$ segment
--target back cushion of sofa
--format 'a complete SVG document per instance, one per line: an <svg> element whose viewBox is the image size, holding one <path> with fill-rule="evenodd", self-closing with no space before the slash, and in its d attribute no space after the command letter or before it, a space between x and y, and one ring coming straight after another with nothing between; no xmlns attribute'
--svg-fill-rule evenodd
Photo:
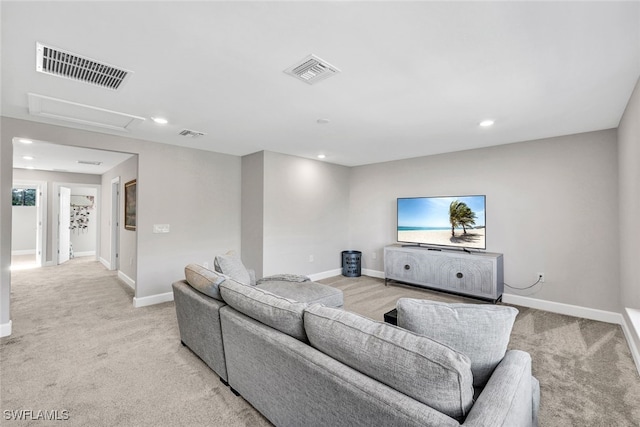
<svg viewBox="0 0 640 427"><path fill-rule="evenodd" d="M222 301L223 300L219 291L219 285L226 280L226 277L218 273L197 264L190 264L185 267L185 278L188 284L196 290L217 300Z"/></svg>
<svg viewBox="0 0 640 427"><path fill-rule="evenodd" d="M469 357L474 378L474 386L481 388L485 386L494 370L504 357L507 349L511 332L518 310L512 307L486 304L445 303L435 301L401 298L397 301L397 312L398 326L424 336L428 337L453 348Z"/></svg>
<svg viewBox="0 0 640 427"><path fill-rule="evenodd" d="M262 323L300 340L306 342L307 339L303 322L303 314L307 304L281 297L260 288L242 284L231 280L227 280L220 285L220 292L225 302L238 311Z"/></svg>
<svg viewBox="0 0 640 427"><path fill-rule="evenodd" d="M473 403L473 381L469 360L466 356L430 339L405 330L342 310L315 304L305 309L304 322L307 336L311 345L331 357L439 411L459 420L465 417Z"/></svg>

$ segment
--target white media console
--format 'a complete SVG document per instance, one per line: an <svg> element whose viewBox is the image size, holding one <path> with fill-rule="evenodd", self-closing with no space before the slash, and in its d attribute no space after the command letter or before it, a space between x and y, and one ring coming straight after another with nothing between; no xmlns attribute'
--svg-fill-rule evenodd
<svg viewBox="0 0 640 427"><path fill-rule="evenodd" d="M504 287L503 264L503 255L498 253L457 251L451 250L435 250L425 247L394 245L384 247L384 259L385 285L391 280L432 289L496 302L501 299Z"/></svg>

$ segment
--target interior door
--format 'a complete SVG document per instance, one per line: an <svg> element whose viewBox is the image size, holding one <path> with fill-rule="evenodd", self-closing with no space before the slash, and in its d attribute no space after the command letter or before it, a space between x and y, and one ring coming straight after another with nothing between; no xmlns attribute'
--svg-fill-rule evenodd
<svg viewBox="0 0 640 427"><path fill-rule="evenodd" d="M43 202L42 197L43 193L42 186L38 185L36 192L36 204L37 208L36 229L36 266L41 267L43 263L43 258L42 254L43 248L43 219Z"/></svg>
<svg viewBox="0 0 640 427"><path fill-rule="evenodd" d="M59 265L69 260L70 256L70 188L60 187L59 190L59 207L58 230L59 237L58 242L59 242L58 263Z"/></svg>

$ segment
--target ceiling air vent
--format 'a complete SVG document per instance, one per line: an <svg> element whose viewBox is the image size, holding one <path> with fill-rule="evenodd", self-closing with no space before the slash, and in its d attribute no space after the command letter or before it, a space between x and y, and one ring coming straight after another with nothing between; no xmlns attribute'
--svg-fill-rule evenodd
<svg viewBox="0 0 640 427"><path fill-rule="evenodd" d="M45 45L41 43L36 43L36 70L43 73L87 83L114 90L117 90L125 80L132 72L103 63L94 60L83 56L60 49Z"/></svg>
<svg viewBox="0 0 640 427"><path fill-rule="evenodd" d="M202 132L185 129L178 134L186 137L197 138L204 135L206 134Z"/></svg>
<svg viewBox="0 0 640 427"><path fill-rule="evenodd" d="M98 166L102 165L102 162L98 161L92 161L78 160L77 162L78 164L89 165L93 165Z"/></svg>
<svg viewBox="0 0 640 427"><path fill-rule="evenodd" d="M284 72L308 84L313 84L327 78L340 72L338 68L333 66L327 62L314 55L310 55L283 71Z"/></svg>

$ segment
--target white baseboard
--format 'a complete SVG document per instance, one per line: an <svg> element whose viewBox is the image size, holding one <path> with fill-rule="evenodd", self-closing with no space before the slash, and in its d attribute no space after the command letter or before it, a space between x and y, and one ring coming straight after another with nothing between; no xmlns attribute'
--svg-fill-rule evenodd
<svg viewBox="0 0 640 427"><path fill-rule="evenodd" d="M98 258L99 262L103 264L107 269L107 270L111 270L111 266L110 262L101 257Z"/></svg>
<svg viewBox="0 0 640 427"><path fill-rule="evenodd" d="M74 257L80 257L91 256L95 256L97 252L93 251L88 251L80 252L74 251Z"/></svg>
<svg viewBox="0 0 640 427"><path fill-rule="evenodd" d="M12 322L10 319L9 322L1 324L0 325L0 337L3 337L10 336L12 332Z"/></svg>
<svg viewBox="0 0 640 427"><path fill-rule="evenodd" d="M36 249L29 249L27 250L13 250L11 251L11 255L35 255L36 253Z"/></svg>
<svg viewBox="0 0 640 427"><path fill-rule="evenodd" d="M623 320L620 313L613 312L566 304L510 294L503 294L502 302L552 312L560 314L583 318L621 325Z"/></svg>
<svg viewBox="0 0 640 427"><path fill-rule="evenodd" d="M168 292L166 293L153 295L145 297L136 298L135 296L133 299L133 306L136 308L158 304L166 302L173 301L173 292Z"/></svg>
<svg viewBox="0 0 640 427"><path fill-rule="evenodd" d="M315 281L331 277L337 276L342 274L342 269L337 269L333 270L330 270L325 272L317 273L309 275L307 276L313 281Z"/></svg>
<svg viewBox="0 0 640 427"><path fill-rule="evenodd" d="M121 271L119 269L118 274L118 278L119 278L123 281L135 291L135 281Z"/></svg>
<svg viewBox="0 0 640 427"><path fill-rule="evenodd" d="M640 310L636 310L627 308L625 309L627 316L623 318L622 327L639 374L640 374L640 350L637 345L640 340Z"/></svg>
<svg viewBox="0 0 640 427"><path fill-rule="evenodd" d="M377 278L384 279L385 277L384 271L380 271L367 269L362 269L362 274L366 276Z"/></svg>

